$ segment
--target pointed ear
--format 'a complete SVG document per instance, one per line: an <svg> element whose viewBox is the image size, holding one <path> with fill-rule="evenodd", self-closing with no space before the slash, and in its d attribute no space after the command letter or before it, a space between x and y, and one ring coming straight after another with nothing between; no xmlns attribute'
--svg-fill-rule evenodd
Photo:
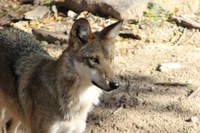
<svg viewBox="0 0 200 133"><path fill-rule="evenodd" d="M117 22L106 27L100 32L102 38L105 39L111 39L112 40L116 38L116 37L119 33L119 31L120 31L122 26L123 20L121 20L117 21Z"/></svg>
<svg viewBox="0 0 200 133"><path fill-rule="evenodd" d="M69 42L69 46L76 47L78 48L79 47L85 44L88 40L93 38L93 36L90 25L88 21L89 20L83 19L85 18L81 18L77 20L76 20L73 25L70 32ZM77 46L74 46L75 45Z"/></svg>

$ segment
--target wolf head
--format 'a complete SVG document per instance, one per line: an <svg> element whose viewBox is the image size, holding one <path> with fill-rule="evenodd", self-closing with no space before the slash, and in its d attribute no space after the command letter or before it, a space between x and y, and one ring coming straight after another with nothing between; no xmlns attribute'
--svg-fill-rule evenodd
<svg viewBox="0 0 200 133"><path fill-rule="evenodd" d="M101 31L92 33L91 28L89 23L86 19L82 18L76 21L73 25L70 33L69 42L69 46L68 48L71 53L73 53L73 58L75 59L74 64L76 70L81 77L87 82L87 81L93 84L101 89L106 91L110 91L119 87L118 83L114 81L114 75L111 66L114 54L113 45L115 41L115 39L118 34L120 30L122 25L122 21L119 21L105 28Z"/></svg>

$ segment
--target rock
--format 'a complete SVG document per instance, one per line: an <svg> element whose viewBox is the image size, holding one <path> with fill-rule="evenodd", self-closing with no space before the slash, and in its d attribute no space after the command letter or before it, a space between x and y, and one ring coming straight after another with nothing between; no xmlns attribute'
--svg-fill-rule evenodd
<svg viewBox="0 0 200 133"><path fill-rule="evenodd" d="M45 40L46 41L49 43L56 43L54 42L59 41L61 43L66 43L68 40L68 35L63 34L59 33L56 33L48 31L41 29L33 29L32 31L34 35L35 35L38 40L43 41Z"/></svg>
<svg viewBox="0 0 200 133"><path fill-rule="evenodd" d="M34 10L27 12L24 14L25 19L33 20L36 19L40 19L44 17L50 10L48 7L44 6L37 6Z"/></svg>
<svg viewBox="0 0 200 133"><path fill-rule="evenodd" d="M160 64L158 65L157 70L163 72L167 72L172 70L176 70L188 67L191 67L192 66L191 63L184 63L172 62L168 62L170 63L166 63Z"/></svg>
<svg viewBox="0 0 200 133"><path fill-rule="evenodd" d="M191 117L185 121L189 122L196 123L199 121L199 117L197 116L193 116Z"/></svg>
<svg viewBox="0 0 200 133"><path fill-rule="evenodd" d="M111 16L120 19L126 19L130 20L130 19L134 20L138 17L140 17L143 15L143 11L146 9L147 5L148 2L152 2L149 0L128 0L124 1L118 0L97 0L99 1L93 0L60 0L60 1L64 2L64 6L71 10L79 13L83 11L88 11L94 14L97 14L105 16ZM168 0L166 3L166 0L154 0L154 2L161 6L164 9L169 11L173 13L180 13L193 14L198 13L200 2L199 0ZM42 0L19 0L25 3L33 3L37 5L44 5L44 3L50 3L54 0L46 0L48 1Z"/></svg>
<svg viewBox="0 0 200 133"><path fill-rule="evenodd" d="M191 85L191 84L194 82L190 79L186 81L186 83Z"/></svg>
<svg viewBox="0 0 200 133"><path fill-rule="evenodd" d="M27 32L30 32L28 28L29 26L29 25L28 21L19 21L15 23L14 23L13 27L19 29L23 30Z"/></svg>
<svg viewBox="0 0 200 133"><path fill-rule="evenodd" d="M41 45L45 46L48 45L48 42L44 41L41 41L40 44Z"/></svg>
<svg viewBox="0 0 200 133"><path fill-rule="evenodd" d="M53 12L55 17L58 17L58 11L56 5L53 5L51 8L51 9Z"/></svg>
<svg viewBox="0 0 200 133"><path fill-rule="evenodd" d="M68 25L64 22L61 22L54 21L47 23L42 26L44 29L47 29L53 32L60 33L65 33L69 34L71 27L67 26ZM66 22L69 23L71 22Z"/></svg>
<svg viewBox="0 0 200 133"><path fill-rule="evenodd" d="M145 10L147 6L148 0L128 0L124 1L120 0L97 0L99 1L93 0L65 0L65 7L66 7L71 10L76 12L79 13L83 11L88 11L94 14L97 14L101 16L110 16L119 19L128 19L126 20L133 19L133 20L135 19L142 16L143 15L143 11Z"/></svg>
<svg viewBox="0 0 200 133"><path fill-rule="evenodd" d="M19 21L15 23L14 23L13 27L20 29L23 27L28 27L29 23L28 25L28 21Z"/></svg>
<svg viewBox="0 0 200 133"><path fill-rule="evenodd" d="M74 19L79 15L74 12L70 10L67 12L68 17L72 18L73 19Z"/></svg>
<svg viewBox="0 0 200 133"><path fill-rule="evenodd" d="M24 17L24 13L33 9L32 6L33 5L19 5L16 3L12 5L10 2L12 1L3 0L5 1L0 0L0 25L7 25L11 22L16 22L16 20L18 21L23 19Z"/></svg>

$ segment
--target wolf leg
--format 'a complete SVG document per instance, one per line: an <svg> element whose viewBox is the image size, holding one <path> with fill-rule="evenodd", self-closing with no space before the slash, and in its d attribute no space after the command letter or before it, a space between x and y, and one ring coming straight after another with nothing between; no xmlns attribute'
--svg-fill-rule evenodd
<svg viewBox="0 0 200 133"><path fill-rule="evenodd" d="M5 112L5 108L1 107L0 108L0 133L4 133L4 122Z"/></svg>
<svg viewBox="0 0 200 133"><path fill-rule="evenodd" d="M5 109L6 108L0 107L0 126L2 126L4 122L5 113Z"/></svg>
<svg viewBox="0 0 200 133"><path fill-rule="evenodd" d="M17 119L10 119L8 123L7 133L17 133L17 129L21 123L22 122Z"/></svg>

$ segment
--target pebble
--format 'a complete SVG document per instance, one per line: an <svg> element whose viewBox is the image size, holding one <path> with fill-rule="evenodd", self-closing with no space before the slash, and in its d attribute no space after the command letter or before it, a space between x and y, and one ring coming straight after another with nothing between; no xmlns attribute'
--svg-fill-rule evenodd
<svg viewBox="0 0 200 133"><path fill-rule="evenodd" d="M189 67L192 65L188 63L184 63L172 62L168 62L170 63L166 63L160 64L158 65L157 70L161 72L167 72L171 70L176 70L184 68Z"/></svg>
<svg viewBox="0 0 200 133"><path fill-rule="evenodd" d="M193 116L191 117L187 120L186 121L190 122L195 123L199 121L199 117L197 116Z"/></svg>
<svg viewBox="0 0 200 133"><path fill-rule="evenodd" d="M189 79L189 80L186 81L186 83L190 85L191 83L192 85L193 81Z"/></svg>
<svg viewBox="0 0 200 133"><path fill-rule="evenodd" d="M53 11L55 16L58 17L58 11L56 5L53 5L52 7L52 11Z"/></svg>
<svg viewBox="0 0 200 133"><path fill-rule="evenodd" d="M41 41L40 44L41 45L45 46L49 44L48 43L47 41Z"/></svg>
<svg viewBox="0 0 200 133"><path fill-rule="evenodd" d="M67 12L68 17L72 18L73 19L74 19L78 16L77 13L74 12L70 10Z"/></svg>
<svg viewBox="0 0 200 133"><path fill-rule="evenodd" d="M13 27L19 29L23 30L27 32L31 33L31 28L30 30L28 21L19 21L15 23L14 23Z"/></svg>

